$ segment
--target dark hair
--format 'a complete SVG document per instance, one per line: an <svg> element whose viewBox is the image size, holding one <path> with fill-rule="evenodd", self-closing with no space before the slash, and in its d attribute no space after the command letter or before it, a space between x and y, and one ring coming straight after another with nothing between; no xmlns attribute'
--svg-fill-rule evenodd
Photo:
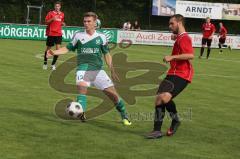
<svg viewBox="0 0 240 159"><path fill-rule="evenodd" d="M171 18L175 18L178 22L182 22L183 26L185 25L185 20L184 16L183 16L180 14L176 14L172 16L171 17Z"/></svg>
<svg viewBox="0 0 240 159"><path fill-rule="evenodd" d="M95 21L97 18L97 17L96 13L92 12L86 12L85 14L84 12L84 17L93 17Z"/></svg>
<svg viewBox="0 0 240 159"><path fill-rule="evenodd" d="M62 5L61 1L57 1L53 4L56 5L57 4Z"/></svg>

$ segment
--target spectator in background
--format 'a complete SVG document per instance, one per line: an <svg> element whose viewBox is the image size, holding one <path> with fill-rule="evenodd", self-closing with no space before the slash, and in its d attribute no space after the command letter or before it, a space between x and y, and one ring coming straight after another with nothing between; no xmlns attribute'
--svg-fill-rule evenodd
<svg viewBox="0 0 240 159"><path fill-rule="evenodd" d="M131 29L131 25L130 21L128 21L124 23L123 26L123 30L130 30Z"/></svg>
<svg viewBox="0 0 240 159"><path fill-rule="evenodd" d="M141 30L140 29L140 26L137 20L136 20L132 26L132 28L130 29L137 31Z"/></svg>

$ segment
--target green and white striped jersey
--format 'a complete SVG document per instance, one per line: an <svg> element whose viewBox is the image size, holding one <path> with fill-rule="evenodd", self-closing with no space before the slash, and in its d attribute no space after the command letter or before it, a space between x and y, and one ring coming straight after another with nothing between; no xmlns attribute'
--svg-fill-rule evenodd
<svg viewBox="0 0 240 159"><path fill-rule="evenodd" d="M107 40L106 36L102 33L97 31L92 35L87 34L86 31L82 31L84 32L79 32L75 33L71 42L67 45L67 49L71 51L73 51L77 50L77 70L101 70L103 65L103 62L102 55L105 54L109 53L109 49Z"/></svg>

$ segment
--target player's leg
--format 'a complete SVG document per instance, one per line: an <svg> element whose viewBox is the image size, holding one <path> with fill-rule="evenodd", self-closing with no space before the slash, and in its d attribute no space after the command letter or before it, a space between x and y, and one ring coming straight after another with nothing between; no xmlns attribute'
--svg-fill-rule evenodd
<svg viewBox="0 0 240 159"><path fill-rule="evenodd" d="M170 95L165 93L167 92L171 92L172 91L174 87L173 83L168 80L168 76L160 83L155 100L155 109L154 124L153 131L152 131L148 134L147 134L146 138L150 139L154 139L159 138L163 136L161 131L162 123L163 125L163 120L165 116L165 110L166 106L165 103L173 97L167 95ZM167 99L168 97L169 99Z"/></svg>
<svg viewBox="0 0 240 159"><path fill-rule="evenodd" d="M224 52L222 50L222 41L220 37L219 40L218 46L220 50L219 53L220 53Z"/></svg>
<svg viewBox="0 0 240 159"><path fill-rule="evenodd" d="M53 45L54 47L54 43L53 40L51 36L48 36L46 42L46 48L44 54L44 60L43 69L46 70L47 68L47 59L48 61L46 54L47 56L47 51L50 50Z"/></svg>
<svg viewBox="0 0 240 159"><path fill-rule="evenodd" d="M174 134L180 124L180 121L177 112L176 106L172 99L172 98L176 97L187 85L189 83L185 80L177 76L167 76L164 81L160 84L156 98L155 103L155 114L154 127L153 131L149 134L148 134L147 138L154 139L154 138L158 138L162 136L161 129L162 124L165 113L165 107L169 113L172 120L171 125L167 132L167 135L170 136Z"/></svg>
<svg viewBox="0 0 240 159"><path fill-rule="evenodd" d="M60 49L62 40L62 36L58 36L54 37L54 42L56 45L56 50ZM55 56L53 56L52 66L52 70L56 70L56 66L55 65L57 61L58 57L56 54Z"/></svg>
<svg viewBox="0 0 240 159"><path fill-rule="evenodd" d="M86 71L77 71L76 76L76 81L78 92L78 94L76 98L76 101L82 105L83 110L84 111L82 112L86 112L87 106L87 96L86 98L87 93L87 89L90 85L90 83L87 79L86 75ZM83 114L81 117L81 119L83 122L86 118L84 113Z"/></svg>
<svg viewBox="0 0 240 159"><path fill-rule="evenodd" d="M210 55L211 49L211 47L212 39L208 39L207 42L207 46L208 48L207 53L207 57L206 58L208 59Z"/></svg>
<svg viewBox="0 0 240 159"><path fill-rule="evenodd" d="M232 50L231 46L226 44L225 45L226 39L227 38L222 38L221 41L222 47L227 48L229 48L230 52Z"/></svg>
<svg viewBox="0 0 240 159"><path fill-rule="evenodd" d="M200 54L199 58L201 58L204 52L204 48L206 47L207 39L206 38L202 38L202 46L200 50Z"/></svg>
<svg viewBox="0 0 240 159"><path fill-rule="evenodd" d="M113 102L115 106L115 107L120 114L121 117L124 125L131 125L131 123L129 119L128 118L125 105L124 101L121 99L116 90L114 86L110 86L112 87L109 87L103 90L103 91Z"/></svg>
<svg viewBox="0 0 240 159"><path fill-rule="evenodd" d="M117 110L120 114L124 125L131 125L131 123L128 119L128 118L124 101L121 99L116 90L112 81L104 70L99 70L97 74L95 79L93 83L94 83L95 87L101 90L111 99L115 106Z"/></svg>

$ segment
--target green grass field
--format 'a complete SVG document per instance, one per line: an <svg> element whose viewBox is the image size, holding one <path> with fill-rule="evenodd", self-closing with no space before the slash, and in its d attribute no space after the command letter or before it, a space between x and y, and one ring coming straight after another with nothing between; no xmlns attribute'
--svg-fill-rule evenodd
<svg viewBox="0 0 240 159"><path fill-rule="evenodd" d="M42 53L45 47L45 42L41 41L33 41L5 40L1 39L0 68L0 83L1 87L0 92L0 159L61 159L102 159L110 158L113 159L128 159L132 158L143 159L169 158L186 159L235 159L240 158L240 134L239 136L240 129L239 125L240 103L239 97L240 91L240 73L239 69L240 63L240 54L238 50L229 51L225 50L224 54L218 54L218 49L213 49L210 60L195 58L193 64L195 68L195 75L192 84L188 86L184 92L175 99L179 113L185 114L183 122L176 135L170 138L164 137L158 140L148 140L144 138L145 134L152 130L152 120L143 118L137 119L133 119L133 125L129 127L124 127L120 122L118 113L114 109L111 111L95 119L84 123L62 120L55 115L54 108L56 102L66 97L74 98L74 94L60 93L50 87L48 82L51 71L46 71L42 70L42 59L35 57ZM111 52L114 53L121 51L128 55L128 61L149 61L162 63L163 56L170 53L171 47L149 46L132 46L126 49L117 48ZM133 105L127 105L128 112L131 114L149 114L153 112L154 95L148 97L137 97L137 102ZM100 102L98 98L89 97L88 108L90 109ZM59 58L58 66L65 60L75 55L73 53ZM163 129L164 132L169 127L170 121L165 118ZM69 82L75 82L75 77L72 73L68 78ZM199 49L195 49L196 58L199 53ZM147 90L147 85L142 87Z"/></svg>

